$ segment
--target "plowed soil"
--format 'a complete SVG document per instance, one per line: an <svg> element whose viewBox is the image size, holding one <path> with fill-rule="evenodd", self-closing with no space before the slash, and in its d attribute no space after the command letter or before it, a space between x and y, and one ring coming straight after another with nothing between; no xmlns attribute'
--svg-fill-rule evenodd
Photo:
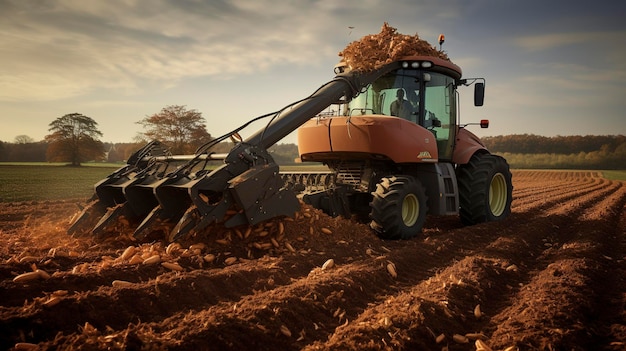
<svg viewBox="0 0 626 351"><path fill-rule="evenodd" d="M306 206L294 219L280 219L259 227L217 232L169 247L161 241L138 243L123 234L113 239L73 238L65 234L69 218L78 211L76 201L0 203L0 349L32 347L53 350L394 350L626 350L626 183L608 180L593 172L513 171L514 195L512 214L506 221L463 227L457 217L429 217L422 235L409 241L381 241L368 227L346 219L332 218Z"/></svg>

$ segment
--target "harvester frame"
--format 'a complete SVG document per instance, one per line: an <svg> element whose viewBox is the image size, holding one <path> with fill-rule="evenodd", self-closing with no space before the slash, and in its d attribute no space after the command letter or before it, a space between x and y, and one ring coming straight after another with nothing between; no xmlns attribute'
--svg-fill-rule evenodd
<svg viewBox="0 0 626 351"><path fill-rule="evenodd" d="M139 239L150 237L156 232L163 233L170 242L186 235L203 231L213 223L222 223L227 227L253 225L275 217L292 216L301 206L295 194L300 194L302 200L331 214L367 220L382 239L408 239L420 232L427 215L459 215L465 224L502 220L509 215L512 195L511 173L505 159L490 153L477 137L460 124L456 87L475 84L475 106L483 105L484 79L461 80L461 69L447 60L430 56L407 56L367 72L353 71L342 65L336 67L336 76L308 97L289 105L278 112L256 118L273 117L266 126L244 140L240 139L228 154L218 154L211 151L216 144L235 135L253 121L198 148L194 155L170 155L160 142L153 141L135 153L126 165L97 184L93 201L73 223L69 231L73 234L94 233L100 235L117 231L120 223L135 227L134 236ZM283 174L267 149L297 129L301 161L323 162L331 171L315 174ZM415 109L405 116L390 116L387 95L391 88L415 94ZM443 123L428 109L429 84L440 79L438 89L443 92L442 105L434 107L447 116ZM319 113L333 104L343 105L343 113L335 116L323 116ZM207 162L218 160L223 164L214 170L207 168ZM169 169L172 161L185 162L173 170Z"/></svg>

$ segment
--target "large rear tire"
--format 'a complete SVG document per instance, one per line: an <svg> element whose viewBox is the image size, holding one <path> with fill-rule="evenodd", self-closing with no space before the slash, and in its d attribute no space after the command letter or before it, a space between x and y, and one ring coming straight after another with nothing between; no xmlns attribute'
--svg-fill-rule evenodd
<svg viewBox="0 0 626 351"><path fill-rule="evenodd" d="M372 193L373 198L370 204L371 210L370 216L371 220L370 226L375 230L380 238L385 239L408 239L413 237L420 233L425 221L427 212L426 196L424 189L420 182L412 176L393 176L392 177L384 178L378 183L376 191Z"/></svg>
<svg viewBox="0 0 626 351"><path fill-rule="evenodd" d="M470 225L484 222L504 220L511 213L512 190L512 176L508 164L505 159L497 155L485 154L478 154L473 156L468 164L459 167L458 177L460 210L460 217L463 224Z"/></svg>

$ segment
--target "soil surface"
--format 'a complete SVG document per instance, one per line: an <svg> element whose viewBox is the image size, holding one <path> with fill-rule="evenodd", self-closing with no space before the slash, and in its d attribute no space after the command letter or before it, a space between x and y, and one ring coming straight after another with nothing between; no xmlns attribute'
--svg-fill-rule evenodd
<svg viewBox="0 0 626 351"><path fill-rule="evenodd" d="M293 219L275 220L253 228L218 229L169 247L164 241L133 242L123 229L116 238L72 237L66 234L69 219L78 212L77 201L0 203L0 349L97 350L555 350L626 350L626 183L607 180L594 172L513 171L514 195L512 214L506 221L464 227L457 217L429 217L422 234L408 241L381 241L368 226L345 219L329 217L307 206Z"/></svg>

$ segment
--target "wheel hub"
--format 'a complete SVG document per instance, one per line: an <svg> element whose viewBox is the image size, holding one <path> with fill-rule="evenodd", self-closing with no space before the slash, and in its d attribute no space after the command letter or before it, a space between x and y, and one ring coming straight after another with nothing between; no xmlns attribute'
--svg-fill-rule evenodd
<svg viewBox="0 0 626 351"><path fill-rule="evenodd" d="M413 194L409 194L404 197L402 204L402 218L403 222L407 227L411 227L417 222L419 215L419 201L417 197Z"/></svg>
<svg viewBox="0 0 626 351"><path fill-rule="evenodd" d="M497 217L503 214L506 208L507 198L507 185L505 176L501 173L496 173L493 177L490 184L489 193L489 203L490 209L493 215Z"/></svg>

